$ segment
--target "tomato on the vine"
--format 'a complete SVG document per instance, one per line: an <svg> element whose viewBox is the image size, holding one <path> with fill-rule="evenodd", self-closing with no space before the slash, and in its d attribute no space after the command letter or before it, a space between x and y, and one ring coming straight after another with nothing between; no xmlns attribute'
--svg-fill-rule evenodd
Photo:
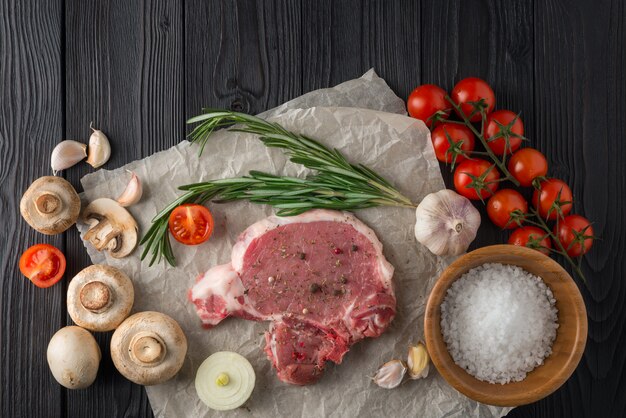
<svg viewBox="0 0 626 418"><path fill-rule="evenodd" d="M496 192L489 200L487 204L487 213L492 222L497 226L503 229L511 229L517 227L516 216L513 212L524 214L528 213L528 206L526 201L520 193L512 189L501 189Z"/></svg>
<svg viewBox="0 0 626 418"><path fill-rule="evenodd" d="M547 174L548 168L548 164L544 155L538 150L531 148L523 148L512 155L508 163L508 170L515 179L518 180L521 186L528 187L532 185L532 181L538 177L543 177Z"/></svg>
<svg viewBox="0 0 626 418"><path fill-rule="evenodd" d="M482 159L471 159L463 161L455 170L454 175L454 186L458 193L472 200L482 200L490 196L497 190L500 174L496 167L487 161Z"/></svg>
<svg viewBox="0 0 626 418"><path fill-rule="evenodd" d="M474 150L475 142L474 136L471 130L466 126L453 123L443 123L435 128L431 135L433 145L437 159L442 162L448 163L455 162L459 163L467 158L464 155L457 153L455 158L454 152L451 149L451 145L449 139L456 144L454 148L467 154Z"/></svg>
<svg viewBox="0 0 626 418"><path fill-rule="evenodd" d="M41 288L47 288L58 282L62 277L66 268L66 259L62 252L54 246L47 244L37 244L28 248L21 256L19 262L19 266L21 273L29 279L32 283Z"/></svg>
<svg viewBox="0 0 626 418"><path fill-rule="evenodd" d="M461 111L473 122L477 122L481 120L481 113L476 109L474 104L482 100L485 107L485 113L488 114L493 111L496 101L494 92L487 82L477 77L468 77L458 82L454 87L451 93L451 97L454 102L461 107ZM461 118L463 116L457 112Z"/></svg>
<svg viewBox="0 0 626 418"><path fill-rule="evenodd" d="M490 149L497 155L502 156L505 152L509 154L515 151L520 147L524 133L524 126L522 121L517 114L508 110L499 110L491 113L486 117L485 132L485 138ZM508 137L508 148L506 141L505 137ZM493 139L496 135L500 135L500 137Z"/></svg>
<svg viewBox="0 0 626 418"><path fill-rule="evenodd" d="M449 117L451 105L445 100L446 92L441 88L432 84L426 84L418 87L412 91L407 101L407 109L410 116L423 121L429 127L433 126L431 118L436 112L441 111L445 112L445 117Z"/></svg>
<svg viewBox="0 0 626 418"><path fill-rule="evenodd" d="M175 208L170 215L168 223L170 232L176 240L186 245L196 245L205 242L211 235L213 230L214 224L213 218L209 210L204 206L197 204L184 204Z"/></svg>
<svg viewBox="0 0 626 418"><path fill-rule="evenodd" d="M570 257L578 257L588 252L593 243L593 229L590 222L585 218L579 215L569 215L557 223L554 228L554 234L565 250Z"/></svg>
<svg viewBox="0 0 626 418"><path fill-rule="evenodd" d="M527 247L541 252L546 255L549 255L552 245L548 234L540 228L533 226L523 226L513 231L508 241L508 244Z"/></svg>
<svg viewBox="0 0 626 418"><path fill-rule="evenodd" d="M540 216L546 219L553 220L566 215L571 211L573 195L568 185L560 179L551 178L539 182L539 188L534 191L532 199L533 205L538 211Z"/></svg>

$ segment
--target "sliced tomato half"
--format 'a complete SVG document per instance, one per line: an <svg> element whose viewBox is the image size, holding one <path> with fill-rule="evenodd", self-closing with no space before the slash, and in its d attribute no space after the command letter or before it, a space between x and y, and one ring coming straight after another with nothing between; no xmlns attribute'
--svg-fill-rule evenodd
<svg viewBox="0 0 626 418"><path fill-rule="evenodd" d="M65 257L61 251L55 247L49 244L36 244L27 249L20 258L19 263L20 272L38 287L43 288L47 288L57 283L63 277L66 267L66 261Z"/></svg>
<svg viewBox="0 0 626 418"><path fill-rule="evenodd" d="M204 206L197 204L184 204L175 208L170 215L168 224L170 232L176 240L186 245L197 245L202 243L209 239L213 231L214 225L214 221L210 211Z"/></svg>

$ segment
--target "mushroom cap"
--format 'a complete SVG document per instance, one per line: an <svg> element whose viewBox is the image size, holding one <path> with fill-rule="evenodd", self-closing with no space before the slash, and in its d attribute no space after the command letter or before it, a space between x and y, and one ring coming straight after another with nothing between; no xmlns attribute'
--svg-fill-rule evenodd
<svg viewBox="0 0 626 418"><path fill-rule="evenodd" d="M98 251L107 250L112 257L117 258L122 258L128 255L133 251L137 244L138 239L137 234L138 227L136 221L129 212L116 201L108 198L100 198L93 201L85 208L81 217L82 221L90 225L90 229L84 234L84 239L91 242Z"/></svg>
<svg viewBox="0 0 626 418"><path fill-rule="evenodd" d="M187 340L182 330L176 321L167 315L158 312L148 311L135 314L126 319L115 331L112 337L110 349L113 362L118 371L128 379L135 383L143 385L153 385L162 383L172 378L180 369L184 362L187 349Z"/></svg>
<svg viewBox="0 0 626 418"><path fill-rule="evenodd" d="M55 333L48 344L47 351L47 360L51 371L55 379L58 383L67 388L72 389L82 389L91 385L96 378L101 357L101 351L93 335L86 330L76 326L66 326Z"/></svg>
<svg viewBox="0 0 626 418"><path fill-rule="evenodd" d="M100 332L109 331L115 329L129 314L134 301L134 289L131 281L126 274L116 268L105 265L92 265L79 272L70 282L67 293L67 307L69 315L76 324L89 330Z"/></svg>
<svg viewBox="0 0 626 418"><path fill-rule="evenodd" d="M31 227L44 234L51 235L57 234L66 230L77 221L80 211L81 203L78 194L69 182L62 178L53 176L43 176L32 183L21 198L20 205L20 211L23 217Z"/></svg>

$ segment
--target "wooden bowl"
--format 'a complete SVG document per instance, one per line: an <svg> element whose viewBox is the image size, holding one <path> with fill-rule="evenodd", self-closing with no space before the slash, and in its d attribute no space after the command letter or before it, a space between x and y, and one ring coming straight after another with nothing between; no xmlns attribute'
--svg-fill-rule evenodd
<svg viewBox="0 0 626 418"><path fill-rule="evenodd" d="M425 315L425 334L426 344L433 363L439 372L450 385L470 398L483 403L501 406L517 406L537 401L558 389L573 373L583 354L587 337L587 317L584 302L576 284L570 276L557 262L535 250L524 247L508 245L495 245L478 249L462 256L452 263L442 274L435 285L428 299ZM476 379L455 363L449 353L443 338L440 326L441 314L440 306L450 285L467 271L485 263L496 263L516 265L542 278L555 296L559 324L551 355L544 360L544 364L531 371L523 381L504 384L492 384Z"/></svg>

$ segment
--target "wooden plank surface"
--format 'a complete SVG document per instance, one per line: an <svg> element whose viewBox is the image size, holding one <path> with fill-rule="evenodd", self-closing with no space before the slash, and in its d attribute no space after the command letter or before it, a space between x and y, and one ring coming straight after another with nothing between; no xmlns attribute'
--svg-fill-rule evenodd
<svg viewBox="0 0 626 418"><path fill-rule="evenodd" d="M482 76L495 86L499 107L522 112L528 137L549 157L550 173L570 183L577 201L574 208L595 221L596 234L602 236L583 267L589 279L589 289L581 285L589 313L589 338L585 356L574 376L557 393L537 403L513 410L510 417L618 417L626 415L625 332L626 316L624 242L626 208L620 200L626 186L622 133L626 127L623 70L626 63L626 6L619 0L580 1L552 0L496 0L386 1L378 0L306 1L198 0L88 1L5 1L0 3L0 166L1 216L8 221L0 233L0 293L1 416L152 417L144 389L125 380L114 369L107 351L111 333L97 335L104 357L98 381L86 391L65 391L55 384L47 369L44 349L52 333L70 321L64 310L66 284L41 291L21 278L15 261L29 244L48 241L68 253L68 278L90 263L75 230L49 239L29 229L16 212L20 195L34 178L48 173L49 150L61 139L88 140L90 120L107 133L113 146L113 158L104 168L113 168L171 146L185 136L184 120L206 106L223 107L257 113L306 92L357 77L372 66L403 99L417 85L431 81L449 90L457 80L470 75ZM473 247L504 241L507 236L485 221ZM93 169L84 164L67 171L66 178L80 189L79 178ZM442 168L448 185L451 176Z"/></svg>
<svg viewBox="0 0 626 418"><path fill-rule="evenodd" d="M184 137L183 78L183 39L182 4L175 1L133 2L100 0L91 2L73 1L66 3L66 136L86 142L91 132L89 125L91 121L106 133L111 143L112 157L103 168L113 168L173 146ZM94 417L126 416L130 417L151 416L152 412L143 388L128 381L116 371L110 357L109 346L112 332L95 334L103 353L100 373L94 385L85 391L67 391L67 416ZM91 263L75 228L67 234L67 252L72 255L67 274L71 277ZM88 164L82 164L67 171L68 180L81 191L80 177L94 170Z"/></svg>
<svg viewBox="0 0 626 418"><path fill-rule="evenodd" d="M64 130L63 69L63 1L40 2L15 0L0 2L0 218L4 221L0 233L0 372L2 383L0 394L0 415L4 417L27 417L62 416L65 410L64 391L54 380L48 370L45 347L52 335L65 324L64 290L61 285L39 290L20 274L17 261L24 250L35 243L49 243L65 251L64 236L47 237L35 231L19 216L19 198L34 179L44 175L50 175L49 154Z"/></svg>

